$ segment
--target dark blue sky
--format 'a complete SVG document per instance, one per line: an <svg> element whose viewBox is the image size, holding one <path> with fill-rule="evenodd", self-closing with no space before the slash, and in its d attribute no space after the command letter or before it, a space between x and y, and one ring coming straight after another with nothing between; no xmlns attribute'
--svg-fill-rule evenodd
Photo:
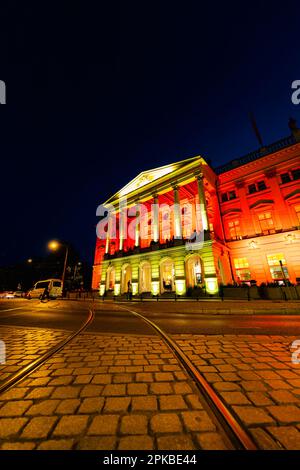
<svg viewBox="0 0 300 470"><path fill-rule="evenodd" d="M199 154L211 159L213 167L255 149L258 145L248 117L250 110L254 113L265 144L289 135L288 118L294 115L300 125L300 108L291 103L291 82L300 78L299 29L300 3L295 1L281 2L281 7L270 1L253 1L249 6L242 2L214 2L211 6L198 1L122 2L107 8L91 8L89 2L61 4L58 10L41 2L38 8L12 0L0 7L2 28L1 37L0 79L7 83L7 105L1 107L1 228L0 265L46 254L46 241L54 237L71 241L87 261L92 261L95 239L96 207L141 171Z"/></svg>

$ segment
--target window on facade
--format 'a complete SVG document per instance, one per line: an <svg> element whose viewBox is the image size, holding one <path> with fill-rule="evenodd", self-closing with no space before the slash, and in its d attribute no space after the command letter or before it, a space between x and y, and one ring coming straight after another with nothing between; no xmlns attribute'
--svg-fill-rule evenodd
<svg viewBox="0 0 300 470"><path fill-rule="evenodd" d="M293 170L292 171L292 175L294 180L299 180L300 178L300 168L297 169Z"/></svg>
<svg viewBox="0 0 300 470"><path fill-rule="evenodd" d="M222 194L221 197L222 202L226 202L230 200L236 199L236 194L235 190L232 190Z"/></svg>
<svg viewBox="0 0 300 470"><path fill-rule="evenodd" d="M266 189L267 188L264 180L261 180L256 183L250 184L248 187L249 194L252 194Z"/></svg>
<svg viewBox="0 0 300 470"><path fill-rule="evenodd" d="M273 233L275 233L274 224L271 212L264 212L259 214L258 213L258 217L262 233L265 235Z"/></svg>
<svg viewBox="0 0 300 470"><path fill-rule="evenodd" d="M249 268L249 264L247 258L238 258L234 259L234 265L236 273L237 280L240 281L249 281L251 278L251 273Z"/></svg>
<svg viewBox="0 0 300 470"><path fill-rule="evenodd" d="M228 222L228 227L229 231L230 239L235 240L242 239L240 225L240 221L238 220L233 220Z"/></svg>
<svg viewBox="0 0 300 470"><path fill-rule="evenodd" d="M282 184L283 184L287 183L291 181L291 177L290 177L289 173L284 173L280 175Z"/></svg>
<svg viewBox="0 0 300 470"><path fill-rule="evenodd" d="M265 181L262 180L262 181L257 182L257 185L258 191L261 191L266 189L266 186Z"/></svg>
<svg viewBox="0 0 300 470"><path fill-rule="evenodd" d="M252 194L256 192L257 191L256 186L255 184L252 184L248 186L249 194Z"/></svg>
<svg viewBox="0 0 300 470"><path fill-rule="evenodd" d="M270 272L273 280L278 281L284 281L284 280L289 278L288 270L287 269L285 257L283 253L279 253L275 254L267 255L267 258L270 269Z"/></svg>

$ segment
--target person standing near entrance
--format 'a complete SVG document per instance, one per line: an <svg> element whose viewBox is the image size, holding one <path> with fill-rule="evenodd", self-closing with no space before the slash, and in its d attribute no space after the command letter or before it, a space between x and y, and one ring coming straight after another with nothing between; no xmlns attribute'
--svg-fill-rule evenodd
<svg viewBox="0 0 300 470"><path fill-rule="evenodd" d="M132 299L132 287L130 279L127 284L127 300L131 301Z"/></svg>

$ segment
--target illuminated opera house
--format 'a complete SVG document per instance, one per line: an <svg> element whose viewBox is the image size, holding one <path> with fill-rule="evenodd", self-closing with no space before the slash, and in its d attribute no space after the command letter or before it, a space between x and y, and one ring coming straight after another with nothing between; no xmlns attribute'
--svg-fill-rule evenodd
<svg viewBox="0 0 300 470"><path fill-rule="evenodd" d="M220 285L251 283L300 283L300 132L292 121L290 136L217 168L212 168L201 155L143 172L101 206L107 210L99 222L93 273L93 288L99 290L101 295L122 295L130 289L133 295L163 295L170 292L182 295L195 288L200 288L209 295L218 294Z"/></svg>

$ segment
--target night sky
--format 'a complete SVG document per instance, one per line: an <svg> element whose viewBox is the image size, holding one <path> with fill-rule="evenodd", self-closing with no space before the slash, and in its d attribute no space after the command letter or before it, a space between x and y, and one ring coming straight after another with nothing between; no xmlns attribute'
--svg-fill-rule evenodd
<svg viewBox="0 0 300 470"><path fill-rule="evenodd" d="M268 144L290 134L287 124L290 116L295 116L300 127L300 107L291 103L291 82L300 78L300 1L282 1L280 6L270 1L237 2L163 1L141 1L108 2L111 6L104 9L99 2L59 2L57 9L54 2L31 3L11 0L1 3L0 79L7 83L7 105L1 107L1 167L1 224L0 265L26 260L30 257L46 255L46 242L53 237L73 243L84 260L92 262L95 241L96 207L140 172L199 154L210 159L214 167L259 147L247 114L253 111L264 142Z"/></svg>

